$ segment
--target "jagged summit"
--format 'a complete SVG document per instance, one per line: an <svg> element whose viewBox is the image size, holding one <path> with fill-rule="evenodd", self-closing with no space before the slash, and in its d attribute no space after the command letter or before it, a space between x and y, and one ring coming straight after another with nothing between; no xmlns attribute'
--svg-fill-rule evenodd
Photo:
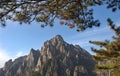
<svg viewBox="0 0 120 76"><path fill-rule="evenodd" d="M50 42L56 43L55 42L57 43L60 42L65 42L61 35L57 35L51 39Z"/></svg>
<svg viewBox="0 0 120 76"><path fill-rule="evenodd" d="M40 50L37 50L31 49L29 54L28 55L21 58L18 58L13 61L9 60L1 70L0 68L0 76L95 76L95 74L93 72L94 67L95 63L95 61L93 60L91 55L85 50L79 46L77 45L73 45L68 43L64 41L61 35L57 35L51 39L46 41Z"/></svg>
<svg viewBox="0 0 120 76"><path fill-rule="evenodd" d="M37 50L36 50L32 48L30 50L30 54L40 53L39 49Z"/></svg>
<svg viewBox="0 0 120 76"><path fill-rule="evenodd" d="M55 47L56 46L62 43L62 44L66 44L66 43L62 37L61 35L56 35L55 37L51 38L51 39L46 41L45 43L44 41L44 44L42 48L42 49L46 47L48 48L50 45L51 47L54 46Z"/></svg>
<svg viewBox="0 0 120 76"><path fill-rule="evenodd" d="M60 36L59 34L54 37L54 38L58 40L59 41L64 41L61 35Z"/></svg>

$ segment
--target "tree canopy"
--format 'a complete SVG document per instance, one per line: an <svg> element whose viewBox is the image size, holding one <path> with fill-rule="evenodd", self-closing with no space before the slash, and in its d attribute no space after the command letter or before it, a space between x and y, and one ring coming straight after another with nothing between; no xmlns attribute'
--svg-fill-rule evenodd
<svg viewBox="0 0 120 76"><path fill-rule="evenodd" d="M112 8L112 11L117 11L115 10L120 9L120 1L118 0L85 0L0 0L0 24L1 22L2 26L6 26L6 21L9 20L20 22L20 24L25 23L29 24L34 21L35 21L41 24L41 27L46 27L44 26L50 25L52 27L56 18L60 19L60 24L63 25L63 24L66 25L71 28L77 27L77 31L82 31L86 29L87 28L92 28L94 26L100 26L100 24L99 20L95 20L93 16L93 9L90 9L89 7L98 5L102 5L107 4L107 8Z"/></svg>
<svg viewBox="0 0 120 76"><path fill-rule="evenodd" d="M92 51L96 53L97 54L93 56L94 58L98 63L96 66L97 69L104 70L102 69L107 70L109 70L109 76L120 76L120 27L115 27L115 24L109 19L108 18L108 23L110 26L113 31L114 29L114 31L116 35L117 36L113 36L113 41L105 40L104 42L100 41L90 41L90 43L94 44L101 47L102 48L98 49L92 48Z"/></svg>

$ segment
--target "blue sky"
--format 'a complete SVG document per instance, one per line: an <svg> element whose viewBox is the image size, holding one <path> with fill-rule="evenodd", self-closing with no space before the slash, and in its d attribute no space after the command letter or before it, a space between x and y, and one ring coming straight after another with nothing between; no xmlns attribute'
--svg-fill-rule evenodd
<svg viewBox="0 0 120 76"><path fill-rule="evenodd" d="M113 32L109 30L109 28L107 24L106 20L108 17L112 18L115 23L115 24L120 25L120 15L119 11L112 13L111 10L106 9L103 5L102 7L94 7L94 15L95 19L99 19L101 23L101 27L97 28L95 28L89 29L83 32L76 32L75 29L70 29L67 27L63 25L59 25L59 20L56 20L54 25L56 26L52 27L48 27L50 26L43 28L45 29L40 28L40 24L38 23L33 22L32 24L28 25L27 24L19 25L19 23L9 21L7 22L7 26L4 28L0 27L0 67L2 67L5 61L6 61L12 58L13 59L14 59L20 56L27 55L29 52L31 48L38 49L40 49L43 44L46 40L48 40L52 38L58 34L59 34L63 37L65 41L71 44L77 44L81 46L81 47L85 49L92 54L93 54L90 49L93 45L88 43L91 40L98 40L102 41L106 39L111 39L111 37L113 34Z"/></svg>

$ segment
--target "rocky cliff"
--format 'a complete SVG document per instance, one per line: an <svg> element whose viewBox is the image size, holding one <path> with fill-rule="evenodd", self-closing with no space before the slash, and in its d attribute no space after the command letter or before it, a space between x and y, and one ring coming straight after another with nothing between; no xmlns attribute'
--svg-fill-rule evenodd
<svg viewBox="0 0 120 76"><path fill-rule="evenodd" d="M43 46L40 50L37 50L31 49L29 54L25 56L21 57L18 58L14 60L15 61L9 60L9 61L5 63L4 67L0 69L0 76L95 76L94 69L95 62L92 58L92 57L86 50L82 49L79 45L75 45L69 44L63 40L63 38L59 35L55 36L57 37L52 38L52 39L45 42Z"/></svg>

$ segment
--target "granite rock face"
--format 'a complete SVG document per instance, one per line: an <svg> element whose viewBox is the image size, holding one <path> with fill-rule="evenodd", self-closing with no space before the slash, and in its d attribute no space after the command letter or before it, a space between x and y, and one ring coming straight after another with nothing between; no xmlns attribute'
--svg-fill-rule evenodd
<svg viewBox="0 0 120 76"><path fill-rule="evenodd" d="M14 60L15 61L9 60L9 61L5 63L4 67L0 69L0 76L95 76L97 75L93 72L94 70L94 65L96 64L92 57L86 50L82 49L79 45L75 45L69 44L63 40L63 38L59 35L56 36L50 40L47 40L42 47L41 50L37 50L31 49L29 54L25 56L21 57L18 58Z"/></svg>

